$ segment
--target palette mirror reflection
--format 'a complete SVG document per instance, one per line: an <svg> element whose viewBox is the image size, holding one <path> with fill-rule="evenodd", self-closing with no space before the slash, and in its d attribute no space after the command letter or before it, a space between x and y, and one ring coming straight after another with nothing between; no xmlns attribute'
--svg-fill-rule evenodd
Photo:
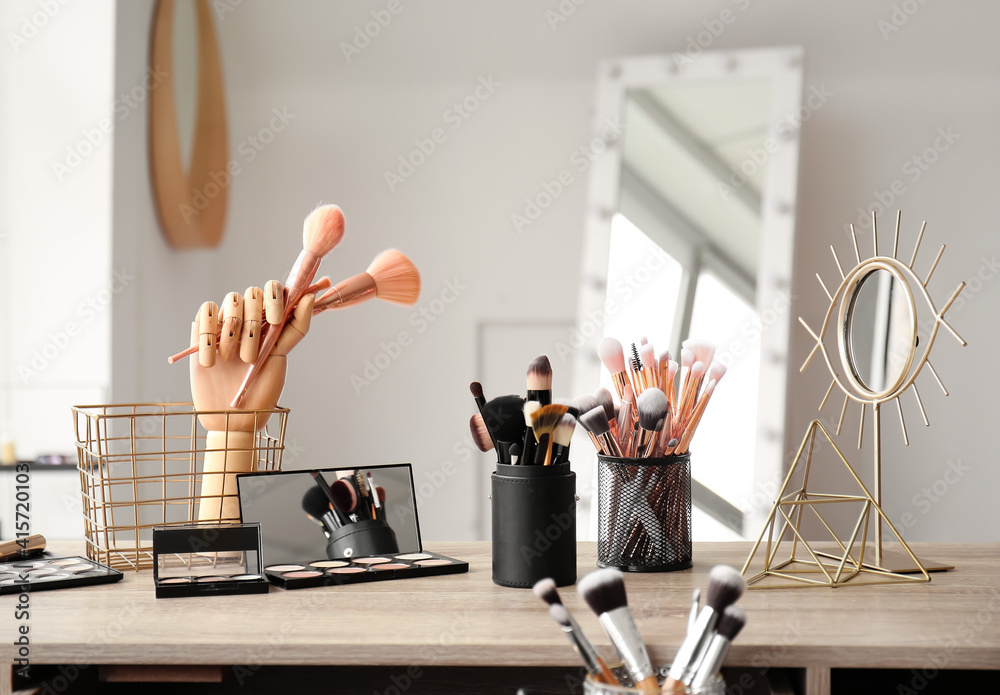
<svg viewBox="0 0 1000 695"><path fill-rule="evenodd" d="M260 523L265 574L272 583L287 589L468 572L468 563L424 550L421 542L411 464L394 464L379 466L244 474L237 477L242 521Z"/></svg>

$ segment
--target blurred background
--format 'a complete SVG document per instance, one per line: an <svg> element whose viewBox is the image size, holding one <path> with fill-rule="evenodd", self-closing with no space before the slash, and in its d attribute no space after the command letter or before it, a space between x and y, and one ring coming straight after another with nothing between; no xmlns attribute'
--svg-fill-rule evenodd
<svg viewBox="0 0 1000 695"><path fill-rule="evenodd" d="M158 222L150 186L147 108L159 77L148 70L153 0L10 0L0 6L0 439L22 459L73 452L71 404L190 400L186 367L165 360L188 345L190 323L202 302L285 276L300 247L300 220L319 202L335 202L346 212L346 238L322 265L334 281L364 270L377 252L395 246L411 256L423 275L423 295L411 309L378 302L317 317L308 338L293 352L281 404L290 409L284 469L413 462L423 537L432 540L488 539L490 458L473 447L467 423L475 409L467 384L479 378L488 397L524 390L524 370L535 354L550 354L556 397L574 396L572 340L581 321L581 269L593 181L579 158L602 127L595 110L605 61L647 55L699 57L702 51L801 47L802 99L815 98L801 125L787 309L790 342L780 361L787 395L778 445L787 466L830 381L819 364L797 373L814 343L794 319L821 325L828 303L813 274L834 280L829 244L849 253L848 222L868 230L873 208L888 227L900 207L909 251L921 220L927 220L923 269L943 242L948 246L929 287L940 306L960 280L969 284L948 315L969 346L943 338L933 361L951 396L920 384L931 428L908 412L910 445L904 448L891 412L883 433L885 509L909 540L998 541L1000 528L990 510L1000 479L994 443L1000 373L989 359L999 340L997 157L1000 153L1000 54L994 41L1000 6L990 2L727 0L581 0L294 2L219 0L209 3L221 53L231 175L223 240L216 249L177 251L168 246ZM35 466L33 529L54 539L82 536L75 469L41 471ZM574 445L581 497L588 498L594 456L585 438ZM535 216L530 204L563 170L573 173ZM766 483L732 502L739 508L769 505ZM747 458L697 464L752 467L755 432L743 433ZM710 524L696 520L695 538L733 537ZM669 333L667 325L636 325L625 338ZM852 414L842 436L845 450L855 451L857 416ZM856 467L870 473L867 445ZM821 415L836 424L839 401Z"/></svg>

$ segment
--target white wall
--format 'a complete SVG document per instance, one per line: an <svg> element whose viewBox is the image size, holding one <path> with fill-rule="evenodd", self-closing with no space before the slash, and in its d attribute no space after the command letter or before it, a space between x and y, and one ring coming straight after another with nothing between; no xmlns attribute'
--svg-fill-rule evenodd
<svg viewBox="0 0 1000 695"><path fill-rule="evenodd" d="M186 398L185 368L167 365L164 357L187 344L188 324L202 300L285 274L299 247L299 220L318 201L338 202L348 214L347 237L324 266L335 278L360 271L381 248L395 245L412 255L425 277L420 306L428 307L452 278L469 287L422 333L411 309L372 304L317 319L308 340L295 351L282 403L291 408L286 467L413 460L420 477L455 469L421 514L425 538L474 538L486 497L487 464L466 453L467 420L474 410L466 385L479 376L477 328L483 322L573 321L586 183L581 175L524 234L516 234L509 218L588 141L596 65L603 57L681 51L726 7L736 16L710 44L717 49L798 44L806 49L806 89L825 87L832 95L804 126L793 312L816 324L826 306L812 273L832 274L828 243L845 244L842 228L896 179L904 180L904 235L928 219L925 255L941 241L950 245L931 285L937 297L997 253L995 183L1000 103L994 35L1000 8L993 2L903 3L920 9L885 39L877 22L891 20L893 2L800 3L791 0L723 2L586 1L566 21L549 27L559 2L403 2L402 11L348 64L338 45L388 3L267 3L244 0L218 20L233 154L245 166L232 183L226 237L218 251L177 253L167 248L156 226L149 196L143 108L118 125L114 150L114 267L125 266L137 279L114 300L113 400ZM1000 529L987 515L1000 474L991 463L998 377L986 353L997 340L998 283L986 282L952 318L971 345L962 351L946 339L935 351L935 364L953 392L948 400L921 382L932 429L924 429L908 403L911 446L903 450L889 420L885 431L887 508L893 520L909 510L916 516L909 539L998 540ZM382 175L443 121L450 104L472 93L480 76L491 76L502 84L395 193L389 191ZM143 74L152 1L117 3L115 92L134 85ZM828 383L818 365L790 382L789 447L796 445ZM356 395L349 380L403 329L414 341L368 388ZM909 181L901 166L932 143L939 127L962 135L916 182ZM267 124L275 107L296 117L252 162L245 162L237 144ZM945 475L949 458L969 468L930 509L913 498ZM796 369L811 347L805 333L795 329L790 361ZM485 383L489 395L523 389L521 373L511 373L506 383ZM569 383L568 366L554 360L557 391ZM517 347L529 355L553 349L539 344Z"/></svg>

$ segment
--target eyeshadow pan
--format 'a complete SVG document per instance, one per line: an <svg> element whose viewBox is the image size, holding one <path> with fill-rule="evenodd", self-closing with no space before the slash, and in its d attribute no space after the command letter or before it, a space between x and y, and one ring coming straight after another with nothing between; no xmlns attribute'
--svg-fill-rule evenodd
<svg viewBox="0 0 1000 695"><path fill-rule="evenodd" d="M294 571L283 573L283 577L296 579L317 577L322 575L322 572L310 570L305 570L303 571Z"/></svg>
<svg viewBox="0 0 1000 695"><path fill-rule="evenodd" d="M210 582L225 581L229 579L228 577L224 576L207 576L205 577L200 577L195 580L197 582Z"/></svg>
<svg viewBox="0 0 1000 695"><path fill-rule="evenodd" d="M53 560L48 563L54 566L60 566L78 564L80 559L74 558L62 558L60 559Z"/></svg>
<svg viewBox="0 0 1000 695"><path fill-rule="evenodd" d="M290 564L283 565L275 565L264 568L268 571L277 572L283 572L303 570L306 568L302 565Z"/></svg>
<svg viewBox="0 0 1000 695"><path fill-rule="evenodd" d="M350 563L345 561L339 560L323 560L309 563L311 567L329 568L344 567Z"/></svg>
<svg viewBox="0 0 1000 695"><path fill-rule="evenodd" d="M410 553L406 554L401 554L396 556L396 559L401 560L416 560L429 559L433 557L433 555L426 553Z"/></svg>
<svg viewBox="0 0 1000 695"><path fill-rule="evenodd" d="M328 573L335 574L353 574L366 572L367 570L363 568L359 567L343 567L339 568L333 568L327 571Z"/></svg>
<svg viewBox="0 0 1000 695"><path fill-rule="evenodd" d="M189 583L192 581L191 578L185 577L178 577L176 578L161 579L159 582L161 584L176 584Z"/></svg>
<svg viewBox="0 0 1000 695"><path fill-rule="evenodd" d="M61 569L64 571L74 573L85 571L93 570L94 566L90 564L84 563L78 563L73 565L63 566Z"/></svg>
<svg viewBox="0 0 1000 695"><path fill-rule="evenodd" d="M373 570L380 571L390 570L405 569L409 569L411 565L400 563L391 563L387 564L381 564L373 566Z"/></svg>
<svg viewBox="0 0 1000 695"><path fill-rule="evenodd" d="M415 562L419 566L426 566L430 567L441 566L452 564L452 562L448 560L440 559L428 559L426 560L422 560Z"/></svg>
<svg viewBox="0 0 1000 695"><path fill-rule="evenodd" d="M42 567L34 569L28 571L28 573L32 578L45 575L57 573L57 569L48 567Z"/></svg>
<svg viewBox="0 0 1000 695"><path fill-rule="evenodd" d="M262 578L262 576L257 574L245 574L241 575L234 575L229 578L232 580L239 581L254 580L258 580Z"/></svg>
<svg viewBox="0 0 1000 695"><path fill-rule="evenodd" d="M18 569L26 569L39 568L45 565L45 562L26 562L24 563L15 563L10 565L10 567Z"/></svg>
<svg viewBox="0 0 1000 695"><path fill-rule="evenodd" d="M386 563L390 562L390 558L380 557L366 557L362 558L355 558L354 561L355 564L364 565L372 565Z"/></svg>

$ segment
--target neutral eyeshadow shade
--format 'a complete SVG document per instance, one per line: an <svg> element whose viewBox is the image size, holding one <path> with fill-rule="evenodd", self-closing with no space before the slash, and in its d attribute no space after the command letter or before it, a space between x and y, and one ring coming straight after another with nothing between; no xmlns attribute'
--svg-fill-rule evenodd
<svg viewBox="0 0 1000 695"><path fill-rule="evenodd" d="M33 577L42 575L53 574L57 572L57 569L48 567L43 567L34 569L28 571L28 574Z"/></svg>
<svg viewBox="0 0 1000 695"><path fill-rule="evenodd" d="M244 574L242 575L234 575L229 578L237 581L257 580L262 578L262 575L252 574Z"/></svg>
<svg viewBox="0 0 1000 695"><path fill-rule="evenodd" d="M452 564L450 561L441 559L430 559L418 561L416 564L420 566L426 566L430 567L437 566L442 566Z"/></svg>
<svg viewBox="0 0 1000 695"><path fill-rule="evenodd" d="M433 555L426 553L411 553L407 554L396 555L396 559L401 560L418 560L429 559L433 558Z"/></svg>
<svg viewBox="0 0 1000 695"><path fill-rule="evenodd" d="M200 577L195 580L197 582L210 582L225 581L229 580L229 577L223 576L207 576L205 577Z"/></svg>
<svg viewBox="0 0 1000 695"><path fill-rule="evenodd" d="M80 562L78 558L61 558L63 559L52 560L49 564L56 566L60 566L76 564Z"/></svg>
<svg viewBox="0 0 1000 695"><path fill-rule="evenodd" d="M348 574L361 573L367 571L363 568L357 567L344 567L340 568L335 568L328 570L328 573L333 574Z"/></svg>
<svg viewBox="0 0 1000 695"><path fill-rule="evenodd" d="M92 570L95 569L93 565L85 563L79 563L74 565L64 566L61 568L63 571L75 573Z"/></svg>
<svg viewBox="0 0 1000 695"><path fill-rule="evenodd" d="M329 568L344 567L351 563L340 560L324 560L322 561L311 562L310 565L312 567Z"/></svg>
<svg viewBox="0 0 1000 695"><path fill-rule="evenodd" d="M306 568L302 565L288 564L283 565L275 565L264 568L268 571L277 572L283 572L303 570Z"/></svg>
<svg viewBox="0 0 1000 695"><path fill-rule="evenodd" d="M354 560L355 564L370 565L386 563L390 562L390 558L380 557L364 557L362 558L355 558Z"/></svg>
<svg viewBox="0 0 1000 695"><path fill-rule="evenodd" d="M321 576L323 572L307 570L302 571L294 571L283 573L282 577L291 579L306 578L311 578Z"/></svg>
<svg viewBox="0 0 1000 695"><path fill-rule="evenodd" d="M180 577L176 578L161 579L160 584L175 584L190 583L192 580L186 577Z"/></svg>
<svg viewBox="0 0 1000 695"><path fill-rule="evenodd" d="M379 571L402 569L407 569L411 566L407 564L397 563L391 563L389 564L383 564L377 565L373 567L374 570Z"/></svg>

